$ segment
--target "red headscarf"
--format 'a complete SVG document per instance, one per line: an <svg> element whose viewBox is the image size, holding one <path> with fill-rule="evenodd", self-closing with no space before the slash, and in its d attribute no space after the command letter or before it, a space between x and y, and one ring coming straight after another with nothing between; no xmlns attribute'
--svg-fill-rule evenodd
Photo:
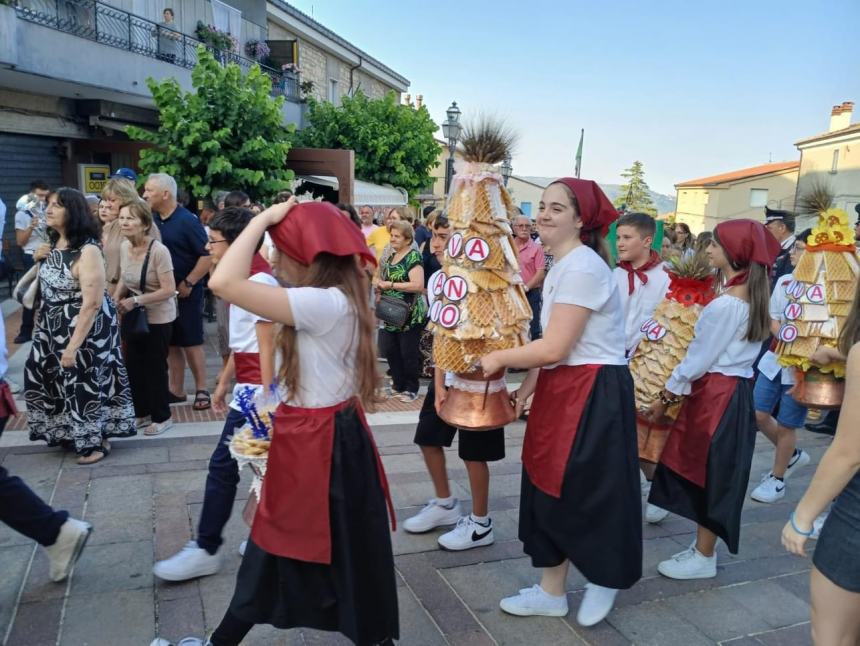
<svg viewBox="0 0 860 646"><path fill-rule="evenodd" d="M781 249L781 245L773 235L765 226L758 222L748 219L740 219L722 222L715 227L714 234L729 260L738 265L745 267L752 263L757 263L769 269L773 264ZM745 283L747 278L747 272L743 272L730 281L727 286Z"/></svg>
<svg viewBox="0 0 860 646"><path fill-rule="evenodd" d="M370 250L360 230L332 204L327 202L306 202L295 205L282 221L268 230L276 249L303 265L310 266L319 253L327 253L337 256L359 255L364 260L376 265L376 258Z"/></svg>
<svg viewBox="0 0 860 646"><path fill-rule="evenodd" d="M618 219L618 212L595 181L566 177L557 179L554 183L563 183L572 191L576 198L579 209L579 216L583 222L582 233L585 234L597 230L605 237L608 233L610 225Z"/></svg>

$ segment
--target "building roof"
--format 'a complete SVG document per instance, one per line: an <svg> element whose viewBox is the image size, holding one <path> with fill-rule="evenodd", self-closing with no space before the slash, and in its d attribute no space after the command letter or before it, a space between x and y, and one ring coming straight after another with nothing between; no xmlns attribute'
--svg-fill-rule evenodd
<svg viewBox="0 0 860 646"><path fill-rule="evenodd" d="M794 145L799 146L842 136L856 133L860 136L860 123L856 123L849 126L849 127L838 130L820 134L797 141Z"/></svg>
<svg viewBox="0 0 860 646"><path fill-rule="evenodd" d="M407 87L411 84L407 79L337 34L298 9L287 3L282 0L268 0L272 4L302 23L315 30L337 43L357 56L371 63L402 82Z"/></svg>
<svg viewBox="0 0 860 646"><path fill-rule="evenodd" d="M791 161L789 162L783 162L771 163L707 177L682 182L674 185L676 188L685 187L713 186L777 173L795 169L799 169L800 161Z"/></svg>

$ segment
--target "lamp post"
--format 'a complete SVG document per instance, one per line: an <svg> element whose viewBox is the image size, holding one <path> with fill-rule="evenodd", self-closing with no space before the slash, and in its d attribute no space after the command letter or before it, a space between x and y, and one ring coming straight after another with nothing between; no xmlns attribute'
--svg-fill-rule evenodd
<svg viewBox="0 0 860 646"><path fill-rule="evenodd" d="M502 176L504 186L507 187L508 181L512 174L512 159L510 154L506 155L500 168L500 172Z"/></svg>
<svg viewBox="0 0 860 646"><path fill-rule="evenodd" d="M446 166L445 187L445 191L446 197L449 192L453 174L454 155L461 132L462 127L459 121L461 113L455 100L446 112L447 119L442 124L443 137L448 140L448 147L449 155Z"/></svg>

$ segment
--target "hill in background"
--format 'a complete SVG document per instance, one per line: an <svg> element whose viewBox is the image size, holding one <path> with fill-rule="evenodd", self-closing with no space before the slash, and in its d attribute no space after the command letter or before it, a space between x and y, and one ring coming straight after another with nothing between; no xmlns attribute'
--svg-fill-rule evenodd
<svg viewBox="0 0 860 646"><path fill-rule="evenodd" d="M676 199L674 195L665 195L651 190L650 194L658 214L659 215L675 211L675 203ZM619 194L621 188L621 184L606 184L600 183L600 187L612 202ZM557 178L529 176L520 176L524 180L541 186L545 186Z"/></svg>

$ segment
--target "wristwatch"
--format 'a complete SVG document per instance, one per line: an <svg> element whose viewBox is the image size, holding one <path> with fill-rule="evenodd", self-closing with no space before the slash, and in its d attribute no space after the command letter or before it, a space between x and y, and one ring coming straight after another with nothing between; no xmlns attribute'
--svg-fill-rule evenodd
<svg viewBox="0 0 860 646"><path fill-rule="evenodd" d="M183 279L183 283L190 289L193 289L194 287L194 283L189 282L187 279Z"/></svg>
<svg viewBox="0 0 860 646"><path fill-rule="evenodd" d="M138 296L136 295L135 294L132 298L133 302L135 306L139 306Z"/></svg>

